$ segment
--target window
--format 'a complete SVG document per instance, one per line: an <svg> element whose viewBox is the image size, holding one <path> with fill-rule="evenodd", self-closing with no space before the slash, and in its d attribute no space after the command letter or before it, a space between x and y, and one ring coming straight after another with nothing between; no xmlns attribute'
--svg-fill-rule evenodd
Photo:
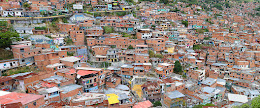
<svg viewBox="0 0 260 108"><path fill-rule="evenodd" d="M21 47L20 52L24 52L24 48L22 48Z"/></svg>
<svg viewBox="0 0 260 108"><path fill-rule="evenodd" d="M35 102L33 102L33 104L35 107L37 103Z"/></svg>

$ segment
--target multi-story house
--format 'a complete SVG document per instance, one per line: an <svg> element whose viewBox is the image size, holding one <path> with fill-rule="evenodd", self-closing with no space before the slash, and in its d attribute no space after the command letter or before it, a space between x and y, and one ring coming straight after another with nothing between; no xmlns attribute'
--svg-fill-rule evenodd
<svg viewBox="0 0 260 108"><path fill-rule="evenodd" d="M185 106L185 98L186 96L180 92L176 90L176 91L169 92L164 94L163 99L164 97L163 102L167 108L178 107L183 107L184 104Z"/></svg>
<svg viewBox="0 0 260 108"><path fill-rule="evenodd" d="M76 78L78 84L83 85L83 91L85 92L89 92L93 90L96 90L100 88L103 88L105 83L105 73L103 69L96 68L84 67L81 67L77 68L77 77L78 75L77 80Z"/></svg>
<svg viewBox="0 0 260 108"><path fill-rule="evenodd" d="M149 81L145 83L142 85L143 98L147 98L145 99L152 101L150 102L159 101L161 98L161 93L160 86L157 82L153 82Z"/></svg>
<svg viewBox="0 0 260 108"><path fill-rule="evenodd" d="M13 55L15 59L19 59L20 66L29 65L33 64L34 62L34 56L38 54L41 54L42 52L42 48L29 46L25 45L13 45L12 47Z"/></svg>

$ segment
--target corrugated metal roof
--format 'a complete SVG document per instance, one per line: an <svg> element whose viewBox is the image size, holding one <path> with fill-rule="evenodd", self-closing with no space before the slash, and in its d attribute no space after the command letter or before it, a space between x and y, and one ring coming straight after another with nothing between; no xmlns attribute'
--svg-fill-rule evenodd
<svg viewBox="0 0 260 108"><path fill-rule="evenodd" d="M166 93L166 97L167 96L172 99L181 98L181 97L185 97L185 95L184 95L178 91L177 90L172 92Z"/></svg>

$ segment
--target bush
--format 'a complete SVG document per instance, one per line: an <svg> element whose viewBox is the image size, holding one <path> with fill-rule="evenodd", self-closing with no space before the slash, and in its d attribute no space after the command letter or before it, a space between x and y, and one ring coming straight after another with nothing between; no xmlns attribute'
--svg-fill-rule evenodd
<svg viewBox="0 0 260 108"><path fill-rule="evenodd" d="M74 56L74 52L67 52L67 55L70 56Z"/></svg>
<svg viewBox="0 0 260 108"><path fill-rule="evenodd" d="M111 63L106 62L102 62L101 66L104 68L106 68L112 65L111 64Z"/></svg>
<svg viewBox="0 0 260 108"><path fill-rule="evenodd" d="M160 0L160 3L168 4L170 2L167 0Z"/></svg>
<svg viewBox="0 0 260 108"><path fill-rule="evenodd" d="M13 59L13 55L12 51L3 49L4 48L0 48L0 60L2 60Z"/></svg>
<svg viewBox="0 0 260 108"><path fill-rule="evenodd" d="M186 26L184 27L188 27L188 21L182 21L182 25L183 24Z"/></svg>
<svg viewBox="0 0 260 108"><path fill-rule="evenodd" d="M149 54L150 59L151 58L155 56L154 52L151 50L149 50L148 52Z"/></svg>
<svg viewBox="0 0 260 108"><path fill-rule="evenodd" d="M145 1L156 2L156 0L139 0L141 1Z"/></svg>
<svg viewBox="0 0 260 108"><path fill-rule="evenodd" d="M33 71L30 67L26 66L27 67L23 67L15 69L14 69L7 71L5 75L7 75L8 72L8 75L12 75L20 73L30 72Z"/></svg>
<svg viewBox="0 0 260 108"><path fill-rule="evenodd" d="M131 35L126 33L121 33L124 35L121 37L131 37Z"/></svg>
<svg viewBox="0 0 260 108"><path fill-rule="evenodd" d="M208 40L212 37L204 37L204 40Z"/></svg>
<svg viewBox="0 0 260 108"><path fill-rule="evenodd" d="M134 49L132 45L129 45L127 49Z"/></svg>
<svg viewBox="0 0 260 108"><path fill-rule="evenodd" d="M105 26L103 28L105 33L113 33L114 31L113 27Z"/></svg>
<svg viewBox="0 0 260 108"><path fill-rule="evenodd" d="M73 45L74 44L73 40L69 38L65 38L65 41L67 45Z"/></svg>
<svg viewBox="0 0 260 108"><path fill-rule="evenodd" d="M209 103L205 105L196 105L192 108L203 108L203 106L216 106L213 104Z"/></svg>
<svg viewBox="0 0 260 108"><path fill-rule="evenodd" d="M201 45L193 45L193 50L197 50L201 49Z"/></svg>
<svg viewBox="0 0 260 108"><path fill-rule="evenodd" d="M153 107L162 106L161 102L160 101L156 101L153 103Z"/></svg>
<svg viewBox="0 0 260 108"><path fill-rule="evenodd" d="M68 23L68 20L66 18L62 18L62 22L64 23Z"/></svg>
<svg viewBox="0 0 260 108"><path fill-rule="evenodd" d="M116 48L116 45L112 45L111 48Z"/></svg>
<svg viewBox="0 0 260 108"><path fill-rule="evenodd" d="M124 10L124 12L116 12L116 15L119 16L125 16L127 14Z"/></svg>
<svg viewBox="0 0 260 108"><path fill-rule="evenodd" d="M35 30L47 30L47 27L35 27Z"/></svg>
<svg viewBox="0 0 260 108"><path fill-rule="evenodd" d="M2 76L8 76L8 74L7 73L3 73Z"/></svg>
<svg viewBox="0 0 260 108"><path fill-rule="evenodd" d="M223 9L221 4L215 4L214 7L220 10L224 10Z"/></svg>
<svg viewBox="0 0 260 108"><path fill-rule="evenodd" d="M176 12L180 11L180 10L176 8L174 9L170 9L170 12Z"/></svg>
<svg viewBox="0 0 260 108"><path fill-rule="evenodd" d="M163 55L161 54L155 54L155 57L158 58L163 58Z"/></svg>

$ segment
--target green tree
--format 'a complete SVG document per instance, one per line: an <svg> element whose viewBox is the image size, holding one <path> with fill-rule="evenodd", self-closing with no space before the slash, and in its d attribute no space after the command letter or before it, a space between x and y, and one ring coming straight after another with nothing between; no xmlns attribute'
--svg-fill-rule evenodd
<svg viewBox="0 0 260 108"><path fill-rule="evenodd" d="M116 12L116 15L119 16L125 16L127 14L124 10L123 12Z"/></svg>
<svg viewBox="0 0 260 108"><path fill-rule="evenodd" d="M151 27L154 31L156 27L155 25L151 25Z"/></svg>
<svg viewBox="0 0 260 108"><path fill-rule="evenodd" d="M256 16L260 16L260 12L258 12L257 14L256 12Z"/></svg>
<svg viewBox="0 0 260 108"><path fill-rule="evenodd" d="M174 66L174 72L178 74L181 74L182 72L182 67L179 61L175 61Z"/></svg>
<svg viewBox="0 0 260 108"><path fill-rule="evenodd" d="M101 16L101 13L95 12L94 14L94 18L95 17Z"/></svg>
<svg viewBox="0 0 260 108"><path fill-rule="evenodd" d="M203 106L216 106L213 104L209 103L205 105L196 105L192 107L194 108L203 108Z"/></svg>
<svg viewBox="0 0 260 108"><path fill-rule="evenodd" d="M73 45L74 43L72 39L70 38L65 38L65 41L67 45Z"/></svg>
<svg viewBox="0 0 260 108"><path fill-rule="evenodd" d="M226 1L225 4L226 8L230 8L232 6L229 4L230 3Z"/></svg>
<svg viewBox="0 0 260 108"><path fill-rule="evenodd" d="M13 29L11 25L9 25L7 21L0 21L0 31L4 32L7 31L12 31Z"/></svg>
<svg viewBox="0 0 260 108"><path fill-rule="evenodd" d="M204 40L208 40L212 37L204 37ZM197 49L201 49L199 48L194 48Z"/></svg>
<svg viewBox="0 0 260 108"><path fill-rule="evenodd" d="M121 33L124 35L121 37L131 37L131 35L126 33Z"/></svg>
<svg viewBox="0 0 260 108"><path fill-rule="evenodd" d="M67 19L66 18L62 18L62 22L65 23L69 23Z"/></svg>
<svg viewBox="0 0 260 108"><path fill-rule="evenodd" d="M259 96L255 98L251 101L251 107L254 108L260 108L260 96Z"/></svg>
<svg viewBox="0 0 260 108"><path fill-rule="evenodd" d="M184 27L188 27L188 21L182 21L182 25L183 24L186 26Z"/></svg>
<svg viewBox="0 0 260 108"><path fill-rule="evenodd" d="M134 49L132 45L129 45L127 49Z"/></svg>
<svg viewBox="0 0 260 108"><path fill-rule="evenodd" d="M161 102L160 101L156 101L153 103L153 107L162 106Z"/></svg>
<svg viewBox="0 0 260 108"><path fill-rule="evenodd" d="M151 50L149 50L148 52L149 54L150 59L151 58L155 56L154 52Z"/></svg>
<svg viewBox="0 0 260 108"><path fill-rule="evenodd" d="M6 32L2 33L4 32L0 32L0 48L3 48L10 47L10 45L11 45L13 41L17 41L21 38L19 38L19 34L15 32L8 31Z"/></svg>
<svg viewBox="0 0 260 108"><path fill-rule="evenodd" d="M31 8L30 4L26 3L25 4L24 2L23 7L27 10Z"/></svg>
<svg viewBox="0 0 260 108"><path fill-rule="evenodd" d="M197 50L201 49L201 45L197 44L199 45L193 45L193 50Z"/></svg>
<svg viewBox="0 0 260 108"><path fill-rule="evenodd" d="M163 58L163 55L161 54L155 54L155 57L158 58Z"/></svg>
<svg viewBox="0 0 260 108"><path fill-rule="evenodd" d="M260 6L254 10L259 11L260 11Z"/></svg>
<svg viewBox="0 0 260 108"><path fill-rule="evenodd" d="M181 11L177 8L173 9L170 9L170 12L176 12Z"/></svg>
<svg viewBox="0 0 260 108"><path fill-rule="evenodd" d="M223 9L221 4L215 4L214 7L220 10L224 10Z"/></svg>
<svg viewBox="0 0 260 108"><path fill-rule="evenodd" d="M160 3L168 4L170 2L167 0L160 0Z"/></svg>
<svg viewBox="0 0 260 108"><path fill-rule="evenodd" d="M113 33L114 31L113 27L105 26L103 28L105 33Z"/></svg>

